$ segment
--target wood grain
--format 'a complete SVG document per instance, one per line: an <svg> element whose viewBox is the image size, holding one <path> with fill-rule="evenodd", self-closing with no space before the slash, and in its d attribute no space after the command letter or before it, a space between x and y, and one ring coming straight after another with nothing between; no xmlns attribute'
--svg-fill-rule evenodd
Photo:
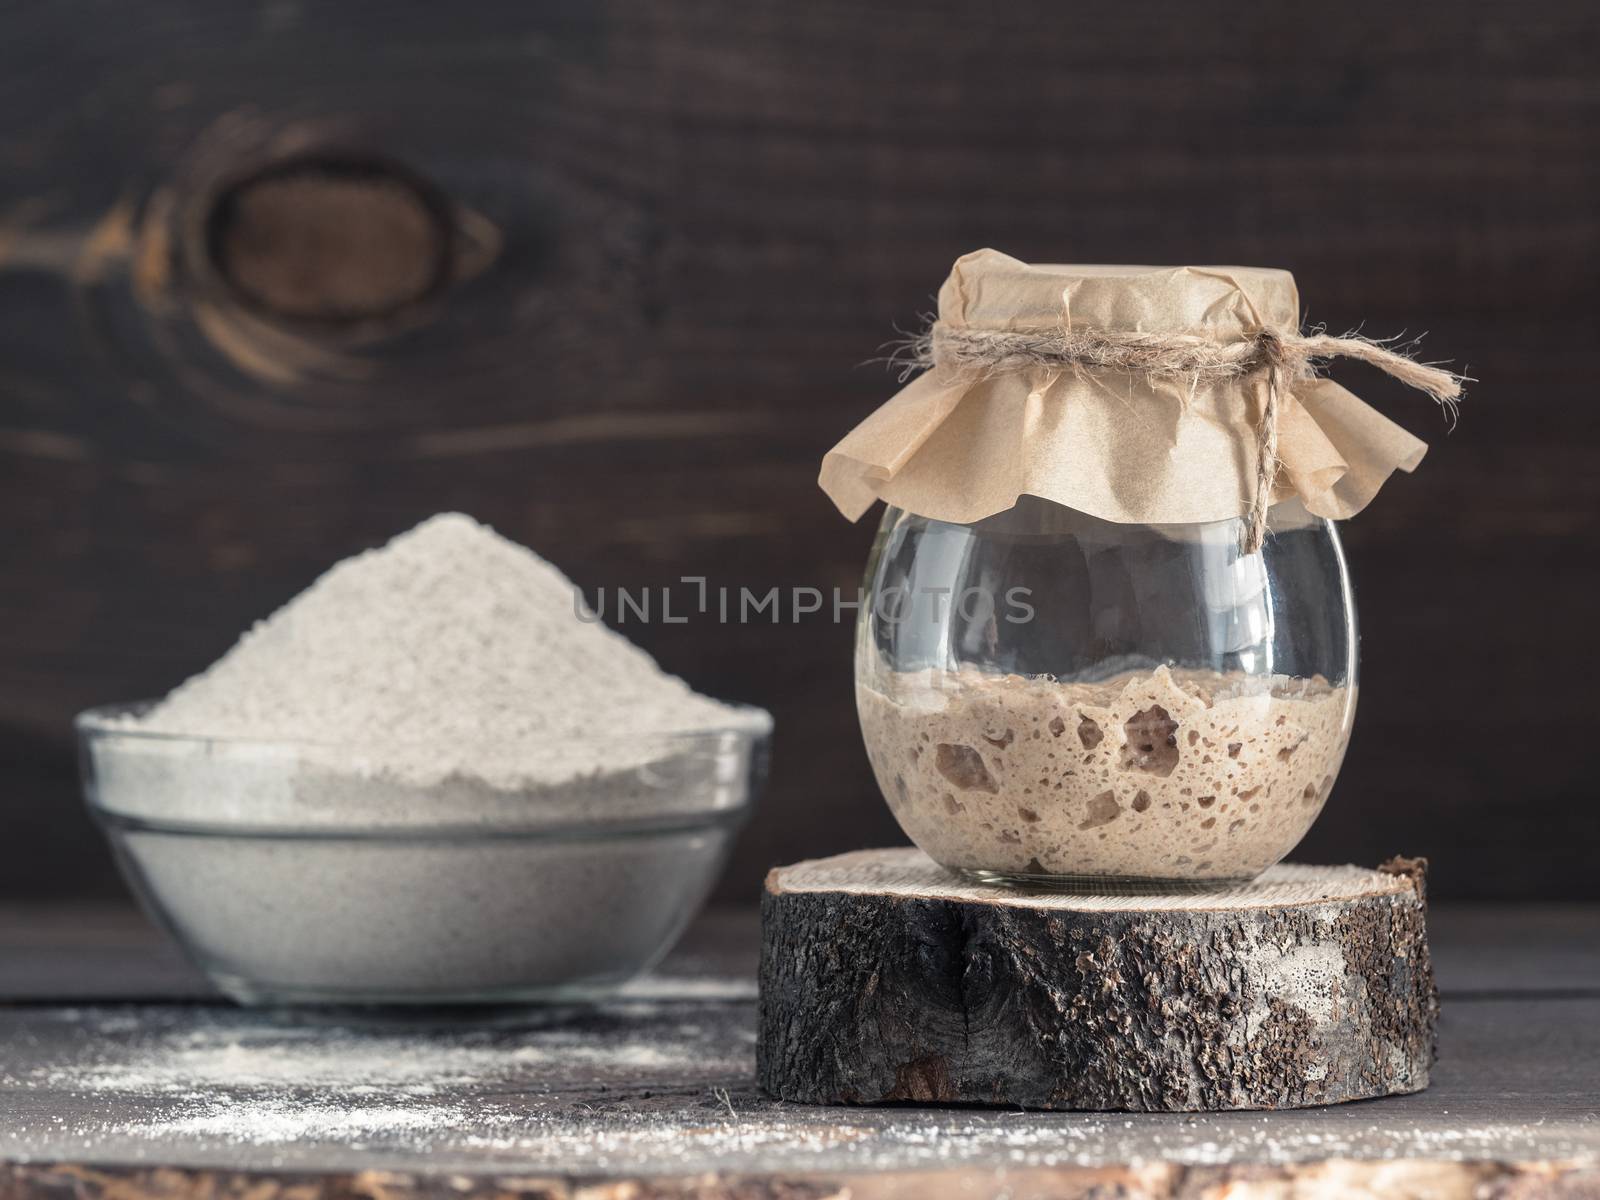
<svg viewBox="0 0 1600 1200"><path fill-rule="evenodd" d="M1480 378L1454 435L1400 388L1356 368L1340 376L1437 445L1428 461L1346 529L1365 631L1361 711L1345 773L1303 856L1372 861L1395 846L1432 857L1441 895L1596 897L1599 821L1582 721L1600 641L1589 598L1600 586L1600 412L1590 398L1600 242L1600 18L1580 0L1345 5L1336 24L1236 5L929 7L759 3L303 6L167 0L95 11L28 0L10 5L0 51L0 499L8 532L0 572L0 889L13 894L106 892L117 884L75 798L68 718L80 706L165 691L331 562L442 508L465 509L538 548L588 586L662 586L687 573L732 586L856 586L871 530L840 522L813 484L820 453L894 387L889 374L859 365L925 308L952 258L981 244L1053 261L1248 261L1294 269L1312 319L1377 334L1428 329L1428 350ZM896 838L871 782L850 709L850 630L815 618L794 626L651 625L629 632L706 691L770 706L780 720L772 787L723 891L750 898L770 863ZM384 296L294 284L280 253L227 271L211 238L221 197L264 170L306 161L396 164L439 202L451 271L389 278Z"/></svg>

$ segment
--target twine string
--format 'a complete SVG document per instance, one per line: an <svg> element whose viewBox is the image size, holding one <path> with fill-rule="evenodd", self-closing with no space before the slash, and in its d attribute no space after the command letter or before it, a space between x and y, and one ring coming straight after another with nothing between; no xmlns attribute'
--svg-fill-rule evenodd
<svg viewBox="0 0 1600 1200"><path fill-rule="evenodd" d="M1350 358L1367 363L1434 399L1453 422L1465 377L1415 359L1376 340L1357 335L1285 334L1267 328L1235 341L1217 342L1199 336L1063 326L1030 330L986 330L935 321L905 344L901 358L910 368L939 367L987 374L1045 367L1142 375L1151 380L1185 380L1194 386L1264 375L1264 397L1256 434L1257 467L1252 500L1241 545L1247 555L1260 549L1278 470L1278 425L1283 399L1295 381L1315 377L1318 363L1331 358Z"/></svg>

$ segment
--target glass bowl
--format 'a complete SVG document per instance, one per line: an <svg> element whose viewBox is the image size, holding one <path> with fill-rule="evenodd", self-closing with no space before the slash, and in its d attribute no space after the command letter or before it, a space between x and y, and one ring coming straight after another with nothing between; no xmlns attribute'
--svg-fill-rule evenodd
<svg viewBox="0 0 1600 1200"><path fill-rule="evenodd" d="M1334 784L1350 735L1358 689L1355 602L1336 528L1292 502L1271 509L1266 543L1256 553L1241 553L1242 520L1166 526L1111 523L1026 495L1010 511L970 524L945 523L889 508L872 551L858 627L855 689L865 744L884 797L907 835L936 861L985 882L1089 891L1212 890L1249 880L1291 852L1317 818Z"/></svg>
<svg viewBox="0 0 1600 1200"><path fill-rule="evenodd" d="M545 782L514 786L453 772L432 780L392 769L394 752L350 745L173 735L142 730L128 721L148 704L86 710L76 722L87 803L142 904L225 994L244 1004L448 1004L579 1000L602 994L653 965L668 951L707 896L764 777L772 718L759 709L739 709L727 728L618 739L601 747L564 743L509 752ZM607 767L583 771L603 748Z"/></svg>

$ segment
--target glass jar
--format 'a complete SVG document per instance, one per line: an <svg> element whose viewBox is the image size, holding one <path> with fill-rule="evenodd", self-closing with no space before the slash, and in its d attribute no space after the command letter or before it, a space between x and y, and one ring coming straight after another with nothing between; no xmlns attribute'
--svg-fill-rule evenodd
<svg viewBox="0 0 1600 1200"><path fill-rule="evenodd" d="M1090 890L1212 889L1247 881L1284 857L1302 839L1329 796L1347 745L1355 708L1357 638L1351 585L1336 528L1293 501L1274 507L1263 549L1242 554L1242 519L1176 526L1112 523L1027 495L1014 508L971 524L946 523L889 508L869 560L856 652L857 701L866 747L883 794L907 836L938 862L984 882Z"/></svg>

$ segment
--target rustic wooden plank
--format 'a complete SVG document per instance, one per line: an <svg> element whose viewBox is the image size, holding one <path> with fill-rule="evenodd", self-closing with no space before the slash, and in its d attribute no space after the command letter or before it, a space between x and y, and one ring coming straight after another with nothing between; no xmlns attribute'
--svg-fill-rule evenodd
<svg viewBox="0 0 1600 1200"><path fill-rule="evenodd" d="M282 1016L219 1005L91 1004L0 1006L0 1157L0 1196L237 1194L430 1196L454 1172L517 1195L550 1184L556 1196L615 1180L665 1177L663 1192L692 1190L702 1172L720 1172L707 1195L940 1195L935 1189L1012 1187L1015 1195L1070 1195L1098 1184L1135 1182L1153 1196L1202 1194L1223 1184L1365 1186L1378 1191L1427 1182L1433 1195L1532 1195L1564 1178L1590 1185L1600 1160L1595 1080L1600 1077L1600 996L1571 993L1600 959L1594 939L1564 940L1595 923L1594 910L1567 910L1550 926L1516 908L1444 908L1434 949L1440 973L1499 999L1444 998L1440 1059L1428 1092L1361 1105L1274 1114L1033 1114L952 1109L845 1109L787 1105L761 1097L754 1084L753 912L717 913L697 924L663 969L664 983L586 1015L515 1012L393 1014L353 1025L341 1014ZM122 910L7 910L0 911L0 994L47 946L81 951L83 995L103 994L104 968L126 971L158 943ZM1505 975L1485 977L1486 964L1520 922L1524 942L1556 949L1554 956L1504 954ZM1506 988L1555 987L1553 996L1506 995ZM1565 1174L1559 1163L1591 1164Z"/></svg>
<svg viewBox="0 0 1600 1200"><path fill-rule="evenodd" d="M935 1107L837 1108L783 1104L760 1096L753 1075L754 1004L749 1001L630 1001L554 1021L528 1012L485 1014L478 1020L414 1014L354 1027L340 1017L295 1020L228 1007L107 1006L0 1008L0 1161L340 1173L371 1170L573 1177L935 1170L1109 1167L1149 1161L1191 1166L1403 1159L1600 1165L1595 1079L1600 1071L1600 998L1446 1002L1439 1063L1429 1091L1369 1103L1276 1113L1068 1114Z"/></svg>
<svg viewBox="0 0 1600 1200"><path fill-rule="evenodd" d="M1429 327L1431 350L1484 380L1451 438L1396 389L1358 373L1361 390L1441 446L1348 529L1368 668L1356 736L1339 791L1304 852L1323 861L1371 861L1395 846L1433 858L1441 896L1595 896L1589 857L1600 823L1585 788L1587 747L1552 730L1552 713L1581 711L1600 638L1585 599L1600 587L1600 410L1589 400L1600 204L1600 22L1582 0L1344 5L1336 30L1277 9L1206 3L1171 12L1017 3L978 19L970 8L754 3L489 5L467 12L411 1L330 11L164 0L103 14L30 0L9 7L0 64L0 485L9 535L0 600L0 890L113 893L110 862L77 806L67 720L79 706L165 690L330 562L440 508L462 507L541 549L589 585L665 583L686 572L737 584L854 585L870 530L843 528L811 484L820 451L892 387L884 372L858 369L896 325L912 322L952 257L981 243L1053 260L1251 260L1295 269L1313 319L1382 332ZM449 198L454 231L478 258L458 283L378 332L320 332L256 321L200 253L210 191L252 168L326 148L409 166ZM768 704L779 715L778 772L722 894L751 900L768 864L895 837L857 745L849 702L849 629L816 622L785 628L649 627L639 638L707 691Z"/></svg>
<svg viewBox="0 0 1600 1200"><path fill-rule="evenodd" d="M1445 950L1435 958L1436 977L1442 993L1454 996L1529 994L1600 994L1600 907L1589 905L1530 905L1429 904L1430 943Z"/></svg>
<svg viewBox="0 0 1600 1200"><path fill-rule="evenodd" d="M217 994L201 972L190 964L174 942L131 905L63 903L0 906L0 1002L62 1002L217 999Z"/></svg>

